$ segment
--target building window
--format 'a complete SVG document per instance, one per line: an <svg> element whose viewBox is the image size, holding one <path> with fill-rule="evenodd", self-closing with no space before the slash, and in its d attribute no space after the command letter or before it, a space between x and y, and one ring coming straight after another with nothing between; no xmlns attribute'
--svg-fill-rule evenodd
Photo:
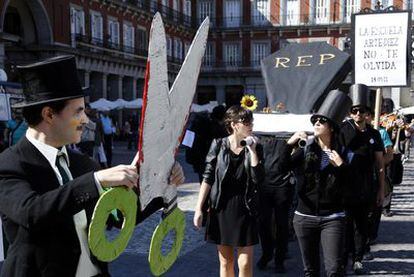
<svg viewBox="0 0 414 277"><path fill-rule="evenodd" d="M189 0L185 0L184 13L185 15L191 17L191 1Z"/></svg>
<svg viewBox="0 0 414 277"><path fill-rule="evenodd" d="M268 24L269 22L268 17L269 19L269 1L267 0L256 0L252 1L252 13L251 11L253 25L259 26Z"/></svg>
<svg viewBox="0 0 414 277"><path fill-rule="evenodd" d="M211 42L207 42L206 46L205 53L203 60L203 66L206 67L213 67L214 61L215 61L214 50L214 44Z"/></svg>
<svg viewBox="0 0 414 277"><path fill-rule="evenodd" d="M224 56L225 66L228 67L237 67L241 65L241 59L240 48L240 44L238 43L227 43L229 44L225 44L224 51Z"/></svg>
<svg viewBox="0 0 414 277"><path fill-rule="evenodd" d="M241 10L240 1L238 0L225 0L224 11L224 16L225 14L224 21L224 26L227 27L239 27L241 22Z"/></svg>
<svg viewBox="0 0 414 277"><path fill-rule="evenodd" d="M382 0L381 2L381 6L382 4L383 8L386 8L392 5L393 5L393 1L387 0ZM377 4L378 0L371 0L371 8L374 9ZM405 3L405 1L402 2Z"/></svg>
<svg viewBox="0 0 414 277"><path fill-rule="evenodd" d="M345 21L347 23L351 22L351 15L360 11L361 7L361 3L360 0L345 0L345 17L344 15Z"/></svg>
<svg viewBox="0 0 414 277"><path fill-rule="evenodd" d="M115 19L110 19L112 18L108 19L108 30L109 42L111 47L118 47L119 45L119 22Z"/></svg>
<svg viewBox="0 0 414 277"><path fill-rule="evenodd" d="M158 5L157 0L150 0L150 6L151 12L156 13L154 12L158 11Z"/></svg>
<svg viewBox="0 0 414 277"><path fill-rule="evenodd" d="M148 37L146 29L137 28L137 44L138 54L143 55L147 55L148 43Z"/></svg>
<svg viewBox="0 0 414 277"><path fill-rule="evenodd" d="M176 38L174 40L174 58L175 58L181 61L183 56L182 53L182 41L180 39Z"/></svg>
<svg viewBox="0 0 414 277"><path fill-rule="evenodd" d="M135 42L134 28L131 23L128 22L123 24L123 41L124 49L126 52L133 53L134 51L134 40Z"/></svg>
<svg viewBox="0 0 414 277"><path fill-rule="evenodd" d="M93 43L102 44L103 44L103 19L101 14L97 12L92 12L91 10L91 39Z"/></svg>
<svg viewBox="0 0 414 277"><path fill-rule="evenodd" d="M212 21L213 13L213 1L206 0L208 1L200 1L198 5L198 7L199 23L201 23L207 16L211 19L209 20Z"/></svg>
<svg viewBox="0 0 414 277"><path fill-rule="evenodd" d="M81 9L73 7L70 8L71 24L71 34L78 35L85 35L85 22L84 11Z"/></svg>
<svg viewBox="0 0 414 277"><path fill-rule="evenodd" d="M168 36L166 37L167 47L166 45L167 49L167 57L172 57L173 55L173 47L172 38Z"/></svg>
<svg viewBox="0 0 414 277"><path fill-rule="evenodd" d="M252 59L251 63L253 67L257 67L260 66L260 63L263 58L267 57L270 53L270 47L268 42L255 42L254 44L253 42L252 52L252 56L251 54Z"/></svg>
<svg viewBox="0 0 414 277"><path fill-rule="evenodd" d="M191 45L190 43L186 42L184 44L184 56L185 58L187 54Z"/></svg>
<svg viewBox="0 0 414 277"><path fill-rule="evenodd" d="M329 23L329 7L330 1L326 0L315 0L315 23L318 24L324 24Z"/></svg>
<svg viewBox="0 0 414 277"><path fill-rule="evenodd" d="M286 25L299 25L300 21L300 1L298 0L287 0L286 3L286 16L285 14L286 20Z"/></svg>

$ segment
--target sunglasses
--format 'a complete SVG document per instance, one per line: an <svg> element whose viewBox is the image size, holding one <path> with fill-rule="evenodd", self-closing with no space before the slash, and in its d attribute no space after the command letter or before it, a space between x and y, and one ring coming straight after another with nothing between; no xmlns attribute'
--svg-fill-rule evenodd
<svg viewBox="0 0 414 277"><path fill-rule="evenodd" d="M311 121L312 125L314 125L318 122L322 124L324 124L328 122L328 119L324 117L314 117L310 119L312 120Z"/></svg>
<svg viewBox="0 0 414 277"><path fill-rule="evenodd" d="M356 115L359 111L360 114L366 113L367 110L365 108L361 107L355 107L357 108L352 108L351 110L351 114L352 114Z"/></svg>
<svg viewBox="0 0 414 277"><path fill-rule="evenodd" d="M238 121L238 123L240 123L246 126L254 125L253 124L253 122L251 121Z"/></svg>

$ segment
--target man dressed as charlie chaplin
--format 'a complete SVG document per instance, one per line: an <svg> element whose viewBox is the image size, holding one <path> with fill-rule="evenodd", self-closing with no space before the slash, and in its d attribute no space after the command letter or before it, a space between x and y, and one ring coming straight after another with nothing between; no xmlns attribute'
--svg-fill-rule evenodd
<svg viewBox="0 0 414 277"><path fill-rule="evenodd" d="M383 159L384 147L379 132L366 123L366 114L371 105L370 91L368 87L362 84L356 84L350 87L350 96L352 100L352 106L350 110L350 115L351 119L344 122L341 128L341 137L348 152L348 161L352 168L352 176L349 177L351 181L348 185L348 193L345 198L347 221L347 248L345 262L346 264L348 258L348 254L352 252L353 264L353 269L356 274L362 274L366 273L362 261L366 246L368 235L368 215L373 204L380 206L384 198L384 164Z"/></svg>
<svg viewBox="0 0 414 277"><path fill-rule="evenodd" d="M0 214L3 222L6 237L10 244L1 272L1 276L77 276L81 277L98 276L109 276L107 265L99 261L90 254L87 238L87 231L95 204L104 188L119 186L132 188L137 186L138 174L135 166L121 165L100 171L98 165L85 155L74 153L64 145L80 142L83 126L89 121L84 111L84 91L81 87L77 75L75 58L71 56L61 56L17 68L22 79L25 100L13 107L23 108L23 115L29 126L26 135L17 144L0 154ZM182 182L183 177L181 168L178 164L172 171L170 182L176 184ZM159 209L161 205L150 205L152 209Z"/></svg>

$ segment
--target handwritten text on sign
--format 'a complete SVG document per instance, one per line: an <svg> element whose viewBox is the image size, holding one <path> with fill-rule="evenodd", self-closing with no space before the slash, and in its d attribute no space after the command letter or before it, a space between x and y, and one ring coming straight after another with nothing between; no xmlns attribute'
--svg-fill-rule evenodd
<svg viewBox="0 0 414 277"><path fill-rule="evenodd" d="M388 86L407 86L407 45L408 13L402 12L400 13L387 13L355 15L355 62L354 66L355 74L355 83L360 83L375 87Z"/></svg>

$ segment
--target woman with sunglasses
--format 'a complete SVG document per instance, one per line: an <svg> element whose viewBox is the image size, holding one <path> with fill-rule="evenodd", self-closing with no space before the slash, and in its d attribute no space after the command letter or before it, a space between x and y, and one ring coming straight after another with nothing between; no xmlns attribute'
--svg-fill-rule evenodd
<svg viewBox="0 0 414 277"><path fill-rule="evenodd" d="M202 218L202 208L210 191L210 205L206 228L206 240L217 245L220 264L220 276L234 276L234 250L237 249L237 262L239 270L239 276L253 276L253 245L258 244L258 233L256 219L256 213L257 187L264 175L264 169L261 161L262 153L260 145L257 145L257 138L252 137L253 119L252 112L239 106L232 106L226 112L224 122L229 136L222 139L215 139L211 145L209 152L206 158L206 166L194 216L194 224L197 228L201 228ZM242 146L244 140L245 147Z"/></svg>
<svg viewBox="0 0 414 277"><path fill-rule="evenodd" d="M311 121L314 127L314 139L309 139L305 148L298 149L292 156L292 165L300 167L303 174L302 182L298 184L298 204L293 221L294 227L301 251L304 268L305 276L320 276L320 258L319 249L322 244L324 263L327 276L344 276L342 262L345 233L345 216L342 199L347 170L347 166L342 155L342 147L338 144L337 136L340 124L351 104L350 98L340 91L336 90L330 92L318 112L311 117ZM302 132L294 134L288 141L288 145L296 145L299 139L303 139L307 135Z"/></svg>

